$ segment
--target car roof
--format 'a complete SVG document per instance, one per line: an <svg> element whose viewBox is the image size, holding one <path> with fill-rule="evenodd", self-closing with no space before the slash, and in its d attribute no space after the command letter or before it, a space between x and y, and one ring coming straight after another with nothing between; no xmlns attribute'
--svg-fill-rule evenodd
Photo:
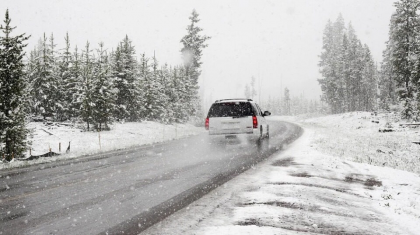
<svg viewBox="0 0 420 235"><path fill-rule="evenodd" d="M215 103L219 103L234 102L253 102L253 100L252 99L240 98L235 98L231 99L224 99L216 100Z"/></svg>

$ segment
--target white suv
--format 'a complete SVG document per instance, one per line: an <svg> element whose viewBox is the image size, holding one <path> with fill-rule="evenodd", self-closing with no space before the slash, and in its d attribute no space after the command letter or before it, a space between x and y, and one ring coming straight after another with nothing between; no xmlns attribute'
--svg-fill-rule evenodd
<svg viewBox="0 0 420 235"><path fill-rule="evenodd" d="M258 139L262 139L264 137L269 137L269 125L264 117L272 114L268 111L262 112L259 106L251 99L224 99L222 100L217 100L210 108L205 123L206 130L209 130L209 135L223 135L227 136L244 135L252 135L258 137Z"/></svg>

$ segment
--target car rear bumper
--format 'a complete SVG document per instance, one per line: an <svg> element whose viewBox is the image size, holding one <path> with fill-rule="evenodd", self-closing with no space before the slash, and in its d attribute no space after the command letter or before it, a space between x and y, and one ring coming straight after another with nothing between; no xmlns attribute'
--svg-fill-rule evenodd
<svg viewBox="0 0 420 235"><path fill-rule="evenodd" d="M219 135L220 136L224 135L225 136L238 135L251 136L259 136L260 134L260 130L258 129L252 129L252 130L245 132L232 131L226 130L209 130L209 135L215 136Z"/></svg>

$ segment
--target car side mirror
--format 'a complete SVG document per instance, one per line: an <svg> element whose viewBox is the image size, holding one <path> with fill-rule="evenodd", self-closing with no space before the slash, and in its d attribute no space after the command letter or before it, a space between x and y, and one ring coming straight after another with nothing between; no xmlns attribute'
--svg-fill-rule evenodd
<svg viewBox="0 0 420 235"><path fill-rule="evenodd" d="M272 114L268 111L265 111L263 114L263 116L270 116Z"/></svg>

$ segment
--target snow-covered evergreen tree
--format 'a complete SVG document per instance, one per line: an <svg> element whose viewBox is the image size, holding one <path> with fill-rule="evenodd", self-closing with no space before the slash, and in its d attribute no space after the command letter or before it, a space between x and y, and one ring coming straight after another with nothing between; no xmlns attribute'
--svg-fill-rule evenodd
<svg viewBox="0 0 420 235"><path fill-rule="evenodd" d="M334 35L333 40L333 61L334 75L331 82L335 84L337 91L336 89L334 100L335 100L334 105L336 111L340 113L346 111L346 103L347 101L345 96L347 87L346 88L346 83L344 79L345 58L343 54L343 46L345 35L346 29L344 19L340 13L337 19L333 25L333 31Z"/></svg>
<svg viewBox="0 0 420 235"><path fill-rule="evenodd" d="M351 111L370 111L374 107L376 102L377 72L367 46L363 47L350 23L347 30L344 24L344 20L340 14L335 24L329 20L324 31L323 44L323 49L320 58L321 59L319 65L322 78L318 80L321 86L323 93L323 98L330 107L332 113L339 113Z"/></svg>
<svg viewBox="0 0 420 235"><path fill-rule="evenodd" d="M104 44L99 42L99 48L97 51L97 56L96 61L94 61L93 69L92 94L92 101L94 104L92 108L92 120L95 125L95 128L100 131L109 129L108 123L109 125L112 120L112 115L115 109L116 91L113 86L113 82L112 80L110 66L108 62L108 56L104 48Z"/></svg>
<svg viewBox="0 0 420 235"><path fill-rule="evenodd" d="M197 115L197 113L201 111L200 108L200 100L198 96L198 79L201 73L200 69L201 65L202 50L208 46L206 42L210 37L200 34L202 29L197 25L199 21L199 16L195 9L189 18L190 19L190 23L187 28L187 34L181 40L183 47L181 50L184 63L185 73L185 85L187 86L188 98L187 102L190 104L188 111L192 115Z"/></svg>
<svg viewBox="0 0 420 235"><path fill-rule="evenodd" d="M171 123L175 122L174 115L174 111L172 103L177 102L177 100L172 100L174 96L174 91L172 83L172 74L173 76L172 68L166 64L161 67L160 72L160 82L162 85L163 92L165 100L164 101L163 105L164 109L163 111L163 115L160 120L164 123Z"/></svg>
<svg viewBox="0 0 420 235"><path fill-rule="evenodd" d="M82 56L79 51L78 47L76 46L70 58L69 71L69 78L63 81L64 97L65 102L67 105L67 109L66 107L68 118L72 119L73 118L77 118L80 116L81 104L78 96L80 87L82 87L83 78L82 75Z"/></svg>
<svg viewBox="0 0 420 235"><path fill-rule="evenodd" d="M137 62L135 56L135 50L131 43L131 41L127 35L118 46L112 57L112 73L114 80L114 85L117 90L116 109L115 117L120 120L124 120L135 121L140 120L142 109L142 95L141 93Z"/></svg>
<svg viewBox="0 0 420 235"><path fill-rule="evenodd" d="M319 84L320 82L322 93L323 91L323 97L326 102L331 106L332 113L336 113L338 112L336 96L337 96L337 87L334 81L336 74L334 53L334 38L333 25L331 21L329 20L324 30L323 41L323 47L321 52L319 65L322 78L318 79Z"/></svg>
<svg viewBox="0 0 420 235"><path fill-rule="evenodd" d="M54 52L51 50L52 46L48 44L45 32L43 37L40 41L39 49L39 55L36 60L36 68L34 73L30 82L32 87L31 90L31 95L34 100L34 107L35 115L41 115L45 118L49 117L54 118L57 108L55 101L57 96L58 82L53 56L54 56Z"/></svg>
<svg viewBox="0 0 420 235"><path fill-rule="evenodd" d="M392 58L391 60L392 52L391 54L392 46L392 42L388 41L386 44L386 48L383 53L383 59L381 63L379 78L378 84L379 88L379 108L383 110L390 111L392 106L397 105L398 101L398 95L396 92L396 81L395 74L392 69ZM394 22L392 19L390 23ZM392 27L394 26L389 26Z"/></svg>
<svg viewBox="0 0 420 235"><path fill-rule="evenodd" d="M153 100L152 92L149 91L152 89L152 78L149 61L149 58L147 58L144 52L141 56L139 64L140 86L144 93L143 94L143 100L141 116L142 119L150 119L151 112L153 112L152 109Z"/></svg>
<svg viewBox="0 0 420 235"><path fill-rule="evenodd" d="M168 94L169 104L171 108L173 115L173 121L178 123L187 121L189 117L187 112L184 112L189 104L186 102L188 98L187 97L188 91L187 93L186 87L183 76L184 72L184 66L181 67L176 67L172 70L170 82L170 88L171 92Z"/></svg>
<svg viewBox="0 0 420 235"><path fill-rule="evenodd" d="M28 94L27 105L27 109L26 113L31 114L35 114L36 112L36 108L35 104L36 100L32 97L33 91L33 86L32 82L35 81L35 78L37 74L37 67L39 64L39 59L38 61L39 56L39 52L36 47L30 52L30 54L26 64L25 63L26 70L25 68L26 73L25 74L27 83L27 87L26 90Z"/></svg>
<svg viewBox="0 0 420 235"><path fill-rule="evenodd" d="M164 71L163 73L166 78L165 87L165 92L167 99L166 113L165 122L170 123L177 122L176 117L176 113L179 108L178 109L179 103L179 97L177 92L176 81L177 72L177 68L167 68L167 66L164 67Z"/></svg>
<svg viewBox="0 0 420 235"><path fill-rule="evenodd" d="M94 124L94 118L93 120L94 110L95 104L93 95L94 91L94 62L92 53L89 42L87 42L85 48L86 49L82 52L81 75L81 82L77 85L79 85L77 95L77 101L80 105L80 115L84 122L85 120L87 127L87 129L89 132L91 124Z"/></svg>
<svg viewBox="0 0 420 235"><path fill-rule="evenodd" d="M75 84L72 80L71 65L72 67L72 55L70 45L70 40L67 32L65 38L65 47L62 51L59 56L58 62L58 72L59 82L57 102L59 103L59 111L57 115L57 119L61 121L71 118L73 115L71 110L73 99L73 95Z"/></svg>
<svg viewBox="0 0 420 235"><path fill-rule="evenodd" d="M15 36L10 35L15 28L10 25L11 21L8 10L6 10L4 24L0 24L0 29L4 35L0 35L0 156L5 156L6 160L10 160L14 157L21 157L26 148L26 140L27 130L25 126L24 100L25 80L23 69L24 67L23 58L24 54L23 49L26 45L24 42L29 38L23 34Z"/></svg>
<svg viewBox="0 0 420 235"><path fill-rule="evenodd" d="M145 91L151 93L147 96L150 98L148 103L151 108L149 114L149 119L158 121L159 120L163 120L165 115L165 107L167 103L167 98L164 89L164 85L165 81L163 80L162 71L158 69L158 62L154 54L152 59L151 68L152 68L151 75L151 79L148 79L151 83L149 87L150 89Z"/></svg>
<svg viewBox="0 0 420 235"><path fill-rule="evenodd" d="M363 54L362 58L364 67L361 73L362 79L360 85L361 89L360 92L360 96L361 110L368 111L372 111L377 109L377 103L376 105L377 97L377 86L378 82L377 75L377 69L368 46L365 44L363 48Z"/></svg>
<svg viewBox="0 0 420 235"><path fill-rule="evenodd" d="M419 24L420 19L418 13L420 6L420 2L417 0L401 0L395 3L396 10L391 19L389 35L388 49L390 54L391 70L394 74L393 76L396 80L397 92L403 107L402 113L402 117L408 119L413 118L417 118L418 114L418 107L416 103L416 94L418 87L418 83L420 75L419 66L420 39L419 35L420 31Z"/></svg>
<svg viewBox="0 0 420 235"><path fill-rule="evenodd" d="M48 44L50 54L51 62L51 82L52 86L50 87L52 95L54 98L51 105L52 105L52 116L54 120L62 120L63 116L64 108L63 97L63 93L61 87L62 81L59 60L56 50L56 45L54 42L54 36L52 33L49 39L49 46Z"/></svg>
<svg viewBox="0 0 420 235"><path fill-rule="evenodd" d="M165 110L166 96L164 92L163 87L159 73L157 60L155 56L152 59L151 65L149 63L149 59L142 53L140 64L140 74L142 81L141 85L144 91L144 112L143 117L148 120L152 120L154 121L159 120L163 117Z"/></svg>

